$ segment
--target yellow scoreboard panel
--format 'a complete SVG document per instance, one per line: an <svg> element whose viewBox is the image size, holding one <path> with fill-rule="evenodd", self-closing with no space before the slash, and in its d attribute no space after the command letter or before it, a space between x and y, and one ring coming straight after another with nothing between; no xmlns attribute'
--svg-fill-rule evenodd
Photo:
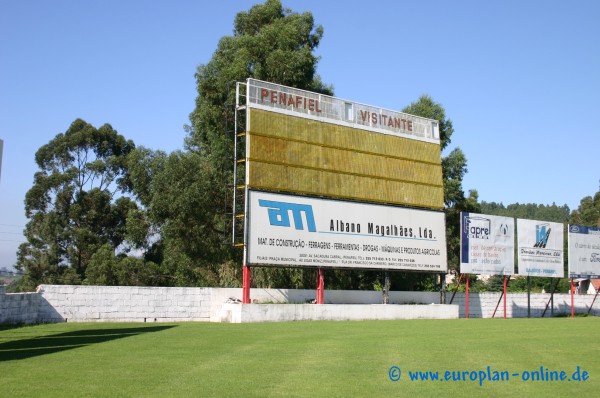
<svg viewBox="0 0 600 398"><path fill-rule="evenodd" d="M253 80L248 85L255 85L254 91L250 90L247 113L246 181L248 188L417 207L436 209L443 209L443 189L440 145L434 134L437 122L404 114L381 110L317 94Z"/></svg>

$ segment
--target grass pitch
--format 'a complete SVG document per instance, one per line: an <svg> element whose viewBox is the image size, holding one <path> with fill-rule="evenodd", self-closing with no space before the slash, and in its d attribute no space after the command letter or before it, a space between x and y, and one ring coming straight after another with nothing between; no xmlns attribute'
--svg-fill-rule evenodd
<svg viewBox="0 0 600 398"><path fill-rule="evenodd" d="M130 323L56 324L0 329L0 395L5 396L78 396L187 396L310 396L345 397L372 394L404 396L595 396L600 388L600 318L558 318L554 319L483 319L340 322L310 322L243 324L182 323L178 324L134 324ZM564 372L564 381L531 380L559 375ZM410 381L418 374L430 378L437 374L438 380ZM501 382L501 375L510 377Z"/></svg>

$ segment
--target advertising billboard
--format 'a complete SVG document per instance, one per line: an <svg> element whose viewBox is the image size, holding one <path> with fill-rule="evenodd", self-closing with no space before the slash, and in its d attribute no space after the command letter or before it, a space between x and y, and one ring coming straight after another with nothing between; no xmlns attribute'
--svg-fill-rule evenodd
<svg viewBox="0 0 600 398"><path fill-rule="evenodd" d="M518 252L518 274L523 275L547 277L564 277L564 255L563 251L564 229L563 224L559 223L530 220L517 219Z"/></svg>
<svg viewBox="0 0 600 398"><path fill-rule="evenodd" d="M568 224L568 243L569 257L568 261L569 277L574 278L600 278L600 228L596 227L591 227Z"/></svg>
<svg viewBox="0 0 600 398"><path fill-rule="evenodd" d="M462 212L460 222L461 233L460 272L463 273L506 275L514 274L514 218Z"/></svg>
<svg viewBox="0 0 600 398"><path fill-rule="evenodd" d="M283 266L410 270L416 271L447 272L445 228L445 214L439 211L423 210L381 205L360 203L254 191L250 190L246 265L274 265Z"/></svg>

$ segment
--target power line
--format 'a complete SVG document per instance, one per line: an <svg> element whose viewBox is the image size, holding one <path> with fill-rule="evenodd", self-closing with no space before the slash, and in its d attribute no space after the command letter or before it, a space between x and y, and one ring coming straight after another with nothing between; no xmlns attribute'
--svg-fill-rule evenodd
<svg viewBox="0 0 600 398"><path fill-rule="evenodd" d="M0 226L6 226L15 227L19 227L23 228L26 226L22 225L8 224L6 224L0 223Z"/></svg>

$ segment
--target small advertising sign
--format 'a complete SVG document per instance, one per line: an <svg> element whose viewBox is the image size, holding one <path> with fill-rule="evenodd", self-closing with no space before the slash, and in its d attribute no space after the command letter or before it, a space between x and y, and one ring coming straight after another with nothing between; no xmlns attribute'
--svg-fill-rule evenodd
<svg viewBox="0 0 600 398"><path fill-rule="evenodd" d="M559 223L530 220L517 219L518 251L518 274L523 275L547 277L564 277L564 268L563 251L564 229L563 224Z"/></svg>
<svg viewBox="0 0 600 398"><path fill-rule="evenodd" d="M574 278L600 278L600 228L596 227L591 227L576 225L568 225L569 271L569 277Z"/></svg>
<svg viewBox="0 0 600 398"><path fill-rule="evenodd" d="M461 260L460 273L466 273L483 274L510 275L514 274L514 219L510 217L504 217L481 214L467 213L461 213Z"/></svg>

